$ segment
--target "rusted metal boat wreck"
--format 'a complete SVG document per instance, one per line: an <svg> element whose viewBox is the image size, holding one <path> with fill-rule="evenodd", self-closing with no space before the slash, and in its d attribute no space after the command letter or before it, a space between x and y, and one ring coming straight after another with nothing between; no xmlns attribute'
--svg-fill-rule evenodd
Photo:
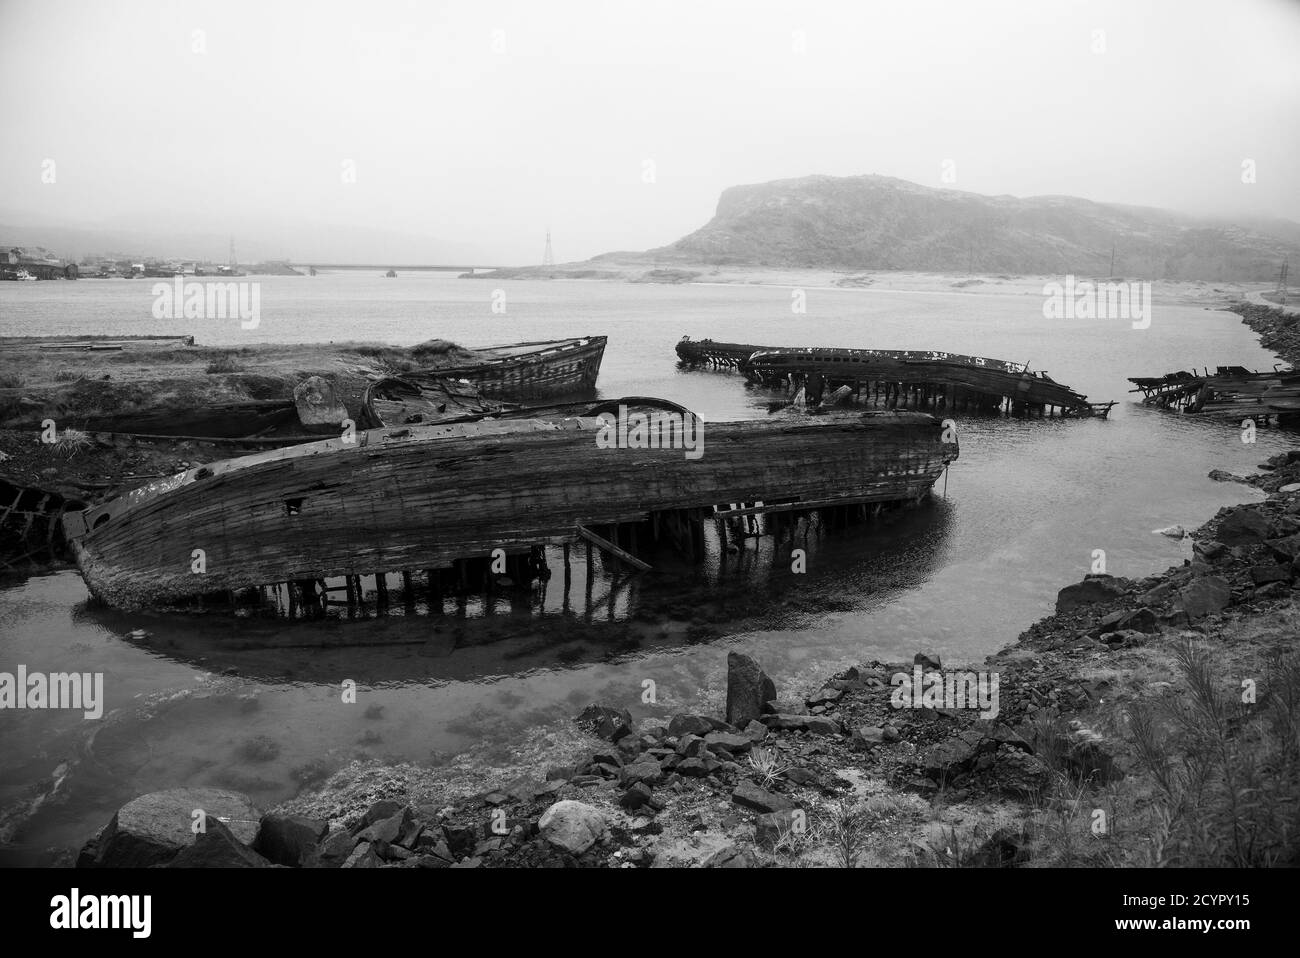
<svg viewBox="0 0 1300 958"><path fill-rule="evenodd" d="M1090 403L1087 397L1050 378L1045 371L1029 371L1027 364L944 352L810 347L773 347L682 338L675 349L680 360L687 365L708 365L739 370L753 383L769 387L803 388L809 404L821 402L825 390L830 389L838 401L852 400L894 408L1052 414L1105 417L1114 403Z"/></svg>
<svg viewBox="0 0 1300 958"><path fill-rule="evenodd" d="M637 557L618 546L620 525L630 525L698 557L705 519L911 502L923 500L959 449L939 420L923 413L858 412L725 423L693 423L702 442L696 458L679 449L600 445L614 417L511 420L360 431L351 443L339 438L212 463L142 487L112 501L63 517L66 535L91 594L112 606L181 605L200 595L230 597L245 588L285 585L292 605L320 605L330 591L346 590L351 602L363 576L373 576L380 597L386 596L388 574L401 574L409 592L413 577L426 572L434 589L441 570L500 551L523 558L551 544L567 546L582 539L639 567Z"/></svg>
<svg viewBox="0 0 1300 958"><path fill-rule="evenodd" d="M1212 374L1207 366L1202 372L1184 370L1157 377L1129 377L1135 388L1129 392L1142 392L1144 404L1174 409L1191 414L1216 415L1235 420L1249 418L1265 424L1271 419L1290 419L1300 414L1300 370L1258 372L1235 366L1217 366Z"/></svg>
<svg viewBox="0 0 1300 958"><path fill-rule="evenodd" d="M486 396L518 400L542 398L588 392L595 388L607 340L605 336L589 336L574 339L513 344L474 350L485 357L481 361L455 366L405 372L401 377L418 385L435 380L465 380Z"/></svg>

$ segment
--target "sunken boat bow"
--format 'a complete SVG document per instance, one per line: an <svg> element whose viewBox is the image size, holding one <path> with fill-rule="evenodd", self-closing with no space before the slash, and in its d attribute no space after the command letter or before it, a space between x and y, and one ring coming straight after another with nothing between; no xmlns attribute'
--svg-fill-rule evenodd
<svg viewBox="0 0 1300 958"><path fill-rule="evenodd" d="M526 551L533 546L576 542L585 526L644 521L656 514L754 502L759 512L922 499L959 451L939 420L927 414L874 411L703 425L703 455L690 459L681 448L601 448L596 439L609 420L598 418L505 421L361 431L349 445L340 438L250 455L193 469L65 518L65 529L83 576L95 598L122 608L179 603L191 597L277 583L386 572L446 568L456 559Z"/></svg>

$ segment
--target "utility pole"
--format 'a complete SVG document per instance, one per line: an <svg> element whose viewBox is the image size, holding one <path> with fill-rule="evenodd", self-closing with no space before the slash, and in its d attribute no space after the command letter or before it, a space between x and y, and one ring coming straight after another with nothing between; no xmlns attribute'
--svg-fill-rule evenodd
<svg viewBox="0 0 1300 958"><path fill-rule="evenodd" d="M1289 261L1284 260L1281 268L1277 292L1282 306L1286 306L1286 301L1288 282L1288 273Z"/></svg>
<svg viewBox="0 0 1300 958"><path fill-rule="evenodd" d="M1108 274L1108 278L1114 278L1115 274L1114 270L1116 246L1113 242L1112 247L1110 263L1110 269Z"/></svg>

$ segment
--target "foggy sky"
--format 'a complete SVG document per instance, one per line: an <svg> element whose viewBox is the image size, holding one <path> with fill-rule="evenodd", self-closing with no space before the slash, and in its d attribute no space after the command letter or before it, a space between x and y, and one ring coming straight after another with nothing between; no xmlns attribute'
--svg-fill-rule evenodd
<svg viewBox="0 0 1300 958"><path fill-rule="evenodd" d="M346 225L419 234L474 246L496 263L537 263L550 226L557 260L664 245L706 223L727 186L804 175L877 173L980 193L1062 194L1200 213L1268 215L1300 220L1300 4L1286 0L1063 2L652 2L254 2L0 0L0 86L6 93L0 145L0 212L53 222L274 237L288 257L310 239L348 257ZM1241 182L1245 159L1256 161L1257 183ZM955 163L956 183L940 182L944 160ZM43 162L55 160L56 182L42 183Z"/></svg>

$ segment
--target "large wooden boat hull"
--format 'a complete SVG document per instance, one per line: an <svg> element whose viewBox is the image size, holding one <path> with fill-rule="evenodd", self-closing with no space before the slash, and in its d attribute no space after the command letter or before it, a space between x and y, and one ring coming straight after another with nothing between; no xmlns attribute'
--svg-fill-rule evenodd
<svg viewBox="0 0 1300 958"><path fill-rule="evenodd" d="M585 393L594 390L607 340L603 335L565 340L523 343L477 350L492 357L482 362L447 368L420 370L403 373L403 378L418 383L436 379L462 379L473 385L482 395L513 400L524 400Z"/></svg>
<svg viewBox="0 0 1300 958"><path fill-rule="evenodd" d="M773 347L705 340L695 341L685 337L675 347L680 361L692 365L709 365L737 369L753 382L771 386L819 375L829 386L855 386L865 383L888 383L911 387L922 387L940 396L960 390L1005 401L1013 407L1054 407L1082 415L1105 414L1113 404L1090 403L1086 396L1052 379L1044 371L1030 371L1026 364L941 351L805 347Z"/></svg>
<svg viewBox="0 0 1300 958"><path fill-rule="evenodd" d="M652 513L745 502L793 508L923 498L959 449L938 419L922 413L855 412L813 417L703 424L703 455L692 459L681 449L600 448L595 440L608 421L599 418L506 421L359 432L351 445L339 438L215 463L152 484L106 504L64 517L66 535L93 596L123 608L178 602L199 594L298 580L447 567L458 558L488 557L497 548L516 554L536 545L576 542L580 526L642 521Z"/></svg>

